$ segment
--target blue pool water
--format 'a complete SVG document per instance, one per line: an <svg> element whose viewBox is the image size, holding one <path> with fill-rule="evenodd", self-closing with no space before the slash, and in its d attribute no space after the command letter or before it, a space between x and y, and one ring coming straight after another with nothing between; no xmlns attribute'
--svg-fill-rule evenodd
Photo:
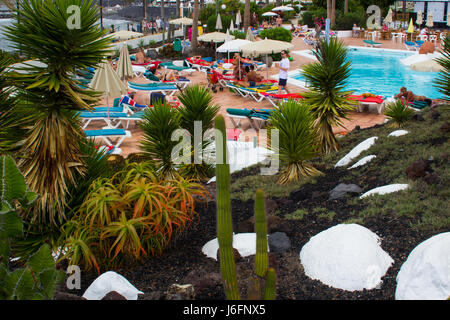
<svg viewBox="0 0 450 320"><path fill-rule="evenodd" d="M351 90L356 94L368 92L386 97L390 97L398 93L400 88L404 86L415 94L422 95L432 99L441 98L442 94L433 86L433 80L437 77L438 73L434 72L425 72L413 71L409 67L402 64L399 60L407 57L414 53L408 52L398 52L379 50L373 50L349 48L348 57L351 61L351 72L346 89ZM302 74L292 76L293 79L304 81Z"/></svg>

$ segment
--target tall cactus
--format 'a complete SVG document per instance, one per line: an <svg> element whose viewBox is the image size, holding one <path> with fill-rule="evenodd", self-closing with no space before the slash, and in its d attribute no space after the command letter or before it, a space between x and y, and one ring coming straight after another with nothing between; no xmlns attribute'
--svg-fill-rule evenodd
<svg viewBox="0 0 450 320"><path fill-rule="evenodd" d="M217 228L220 257L220 266L227 299L232 300L239 300L240 296L238 288L233 248L232 246L233 240L230 192L230 170L229 165L226 161L227 157L225 123L223 116L220 115L215 118L216 137L215 141L216 145L216 156L217 162L216 166L217 192L216 200L217 206Z"/></svg>
<svg viewBox="0 0 450 320"><path fill-rule="evenodd" d="M217 194L216 198L217 208L217 229L220 257L220 267L227 299L235 300L240 299L236 274L236 269L233 250L233 240L230 193L230 168L226 161L227 157L225 122L223 116L219 115L215 118L216 138L216 157L217 161L216 166L216 188ZM250 279L249 286L249 299L275 299L276 289L276 276L274 268L268 268L268 259L267 228L264 197L264 192L257 189L255 203L255 224L256 238L255 276Z"/></svg>

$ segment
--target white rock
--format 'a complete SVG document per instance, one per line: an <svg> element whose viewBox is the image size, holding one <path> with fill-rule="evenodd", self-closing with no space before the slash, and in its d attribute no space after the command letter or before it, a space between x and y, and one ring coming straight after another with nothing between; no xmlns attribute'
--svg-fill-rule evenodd
<svg viewBox="0 0 450 320"><path fill-rule="evenodd" d="M365 157L364 157L357 162L355 164L348 168L348 170L351 169L364 165L369 162L374 158L376 158L376 156L374 155L370 155Z"/></svg>
<svg viewBox="0 0 450 320"><path fill-rule="evenodd" d="M365 140L352 149L349 153L336 163L335 167L339 167L348 165L351 161L360 155L360 153L370 148L375 142L375 140L379 137L372 137Z"/></svg>
<svg viewBox="0 0 450 320"><path fill-rule="evenodd" d="M233 248L237 249L242 257L244 257L256 254L256 233L239 233L233 235ZM217 260L217 251L219 248L218 239L216 238L206 243L202 248L202 251L206 256Z"/></svg>
<svg viewBox="0 0 450 320"><path fill-rule="evenodd" d="M361 199L374 194L378 194L381 195L395 192L403 190L405 190L408 188L408 184L392 184L384 186L375 188L368 191L359 197Z"/></svg>
<svg viewBox="0 0 450 320"><path fill-rule="evenodd" d="M409 133L409 131L405 130L397 130L392 132L387 136L392 136L396 137L405 135Z"/></svg>
<svg viewBox="0 0 450 320"><path fill-rule="evenodd" d="M397 276L397 287L395 295L396 300L442 300L447 299L450 295L450 232L446 232L431 237L414 248L401 268Z"/></svg>
<svg viewBox="0 0 450 320"><path fill-rule="evenodd" d="M319 233L311 238L303 247L300 253L300 259L306 275L313 279L319 280L323 283L332 287L352 291L375 288L382 283L381 278L386 272L393 262L393 260L379 245L379 237L374 233L365 227L355 224L340 224Z"/></svg>
<svg viewBox="0 0 450 320"><path fill-rule="evenodd" d="M144 294L137 289L125 278L119 274L113 271L109 271L102 274L97 278L94 281L87 289L83 295L83 297L89 300L100 300L107 294L112 291L116 291L123 296L128 300L137 300L139 294Z"/></svg>

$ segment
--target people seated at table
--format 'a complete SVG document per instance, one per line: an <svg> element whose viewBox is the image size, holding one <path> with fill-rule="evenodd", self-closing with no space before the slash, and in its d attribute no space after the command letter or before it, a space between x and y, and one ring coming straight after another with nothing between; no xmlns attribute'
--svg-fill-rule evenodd
<svg viewBox="0 0 450 320"><path fill-rule="evenodd" d="M360 33L360 29L355 22L353 25L352 32L352 36L355 37L359 37Z"/></svg>
<svg viewBox="0 0 450 320"><path fill-rule="evenodd" d="M428 35L428 28L426 27L424 27L420 32L421 37L423 35Z"/></svg>
<svg viewBox="0 0 450 320"><path fill-rule="evenodd" d="M428 103L430 106L432 101L424 96L415 95L412 91L408 91L406 87L401 87L400 89L400 93L394 96L394 98L403 100L404 101L407 103L409 103L415 101L424 101Z"/></svg>

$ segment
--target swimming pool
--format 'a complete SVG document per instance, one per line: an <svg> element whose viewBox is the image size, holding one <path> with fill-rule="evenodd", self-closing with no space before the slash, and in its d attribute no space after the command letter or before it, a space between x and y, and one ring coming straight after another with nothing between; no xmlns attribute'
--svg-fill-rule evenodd
<svg viewBox="0 0 450 320"><path fill-rule="evenodd" d="M411 52L398 50L369 49L349 47L348 57L351 61L351 72L346 89L354 91L357 94L368 92L387 97L391 97L399 92L399 89L404 86L415 94L422 95L432 99L441 98L442 94L433 86L433 80L437 77L438 73L434 72L421 72L412 70L407 66L404 65L399 61L415 53ZM299 71L289 73L292 84L300 84L305 81L303 76ZM309 55L304 51L300 52L293 52L304 55Z"/></svg>

